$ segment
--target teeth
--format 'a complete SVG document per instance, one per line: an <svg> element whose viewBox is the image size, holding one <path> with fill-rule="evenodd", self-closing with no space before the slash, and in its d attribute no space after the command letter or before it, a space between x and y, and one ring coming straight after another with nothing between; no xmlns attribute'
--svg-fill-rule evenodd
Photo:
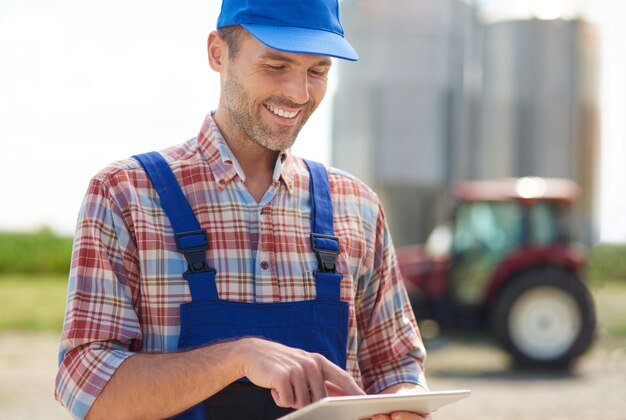
<svg viewBox="0 0 626 420"><path fill-rule="evenodd" d="M275 114L284 118L288 118L290 119L295 117L298 113L298 111L293 112L289 112L282 109L276 108L268 104L267 107L271 112Z"/></svg>

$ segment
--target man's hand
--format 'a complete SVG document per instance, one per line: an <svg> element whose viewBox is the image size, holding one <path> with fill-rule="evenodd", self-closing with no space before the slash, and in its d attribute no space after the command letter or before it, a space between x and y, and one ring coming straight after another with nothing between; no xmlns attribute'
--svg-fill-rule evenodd
<svg viewBox="0 0 626 420"><path fill-rule="evenodd" d="M432 420L430 413L421 414L417 413L399 411L386 414L379 414L372 416L371 420ZM411 384L399 384L389 388L382 392L384 394L404 394L411 393L416 394L426 392L429 390L419 385Z"/></svg>
<svg viewBox="0 0 626 420"><path fill-rule="evenodd" d="M246 376L250 381L259 386L270 389L276 404L281 407L301 408L309 404L329 395L361 395L365 394L350 375L320 354L312 353L282 345L278 343L256 338L246 338L240 340L238 352L241 358L242 376Z"/></svg>
<svg viewBox="0 0 626 420"><path fill-rule="evenodd" d="M161 418L170 417L210 397L241 377L246 376L257 385L271 389L275 401L279 406L299 408L328 395L353 395L364 394L350 375L319 354L310 353L258 338L244 338L200 347L188 351L159 354L139 353L129 357L121 364L94 402L88 413L89 419Z"/></svg>

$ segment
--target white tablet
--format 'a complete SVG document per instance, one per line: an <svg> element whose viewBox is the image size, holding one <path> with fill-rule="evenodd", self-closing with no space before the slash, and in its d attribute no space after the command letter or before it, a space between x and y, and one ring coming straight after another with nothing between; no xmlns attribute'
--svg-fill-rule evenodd
<svg viewBox="0 0 626 420"><path fill-rule="evenodd" d="M418 394L385 394L358 396L332 397L325 398L280 418L280 420L319 420L340 419L355 420L372 416L372 415L397 411L406 411L420 413L427 413L432 412L443 406L469 396L471 390L450 390L446 391L429 392Z"/></svg>

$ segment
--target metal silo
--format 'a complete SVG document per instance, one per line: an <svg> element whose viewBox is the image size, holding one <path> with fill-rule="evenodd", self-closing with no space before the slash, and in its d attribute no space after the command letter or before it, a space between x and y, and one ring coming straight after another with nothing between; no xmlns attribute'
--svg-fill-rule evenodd
<svg viewBox="0 0 626 420"><path fill-rule="evenodd" d="M464 46L464 35L470 14L467 4L456 0L352 0L342 2L342 18L348 38L358 51L361 59L357 64L339 63L339 87L334 99L333 144L333 164L353 173L373 186L383 200L396 244L403 244L423 240L433 225L439 196L451 178L450 155L451 145L457 142L458 131L455 126L462 105Z"/></svg>
<svg viewBox="0 0 626 420"><path fill-rule="evenodd" d="M533 13L514 17L503 13L493 18L486 16L483 28L483 58L482 130L477 142L477 152L481 161L472 176L479 178L533 175L538 176L569 178L581 185L582 195L577 207L577 223L580 227L580 238L590 243L594 235L593 223L596 173L599 150L598 104L598 38L595 26L587 22L576 13L564 14L556 10L549 16ZM505 12L511 2L494 2Z"/></svg>
<svg viewBox="0 0 626 420"><path fill-rule="evenodd" d="M577 224L582 227L581 238L590 243L593 236L595 182L598 151L598 44L595 27L579 17L574 2L563 0L558 2L507 0L486 0L471 2L456 0L347 0L342 3L342 17L348 38L362 56L359 63L338 63L340 83L334 99L333 142L333 164L353 173L373 186L383 201L397 245L423 241L437 218L443 215L445 192L453 179L480 179L527 175L569 178L581 185L583 194L577 209Z"/></svg>

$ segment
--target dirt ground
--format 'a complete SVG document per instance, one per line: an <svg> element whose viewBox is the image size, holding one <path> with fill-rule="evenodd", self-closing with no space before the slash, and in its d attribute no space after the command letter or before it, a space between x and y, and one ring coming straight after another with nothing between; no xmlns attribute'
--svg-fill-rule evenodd
<svg viewBox="0 0 626 420"><path fill-rule="evenodd" d="M525 372L511 369L506 355L487 341L476 339L454 339L444 337L428 343L429 355L427 366L430 389L437 390L467 388L472 390L471 397L443 408L432 417L437 420L490 419L571 419L626 420L626 341L602 340L568 372ZM66 419L70 417L53 398L53 386L56 367L57 337L47 334L6 333L0 336L0 419Z"/></svg>
<svg viewBox="0 0 626 420"><path fill-rule="evenodd" d="M537 372L512 370L508 355L488 342L451 341L444 339L439 343L431 343L427 366L427 376L431 390L467 388L472 391L471 397L442 408L433 417L438 420L489 419L515 420L520 419L579 419L626 420L626 341L598 341L592 350L581 358L568 372L549 371Z"/></svg>

